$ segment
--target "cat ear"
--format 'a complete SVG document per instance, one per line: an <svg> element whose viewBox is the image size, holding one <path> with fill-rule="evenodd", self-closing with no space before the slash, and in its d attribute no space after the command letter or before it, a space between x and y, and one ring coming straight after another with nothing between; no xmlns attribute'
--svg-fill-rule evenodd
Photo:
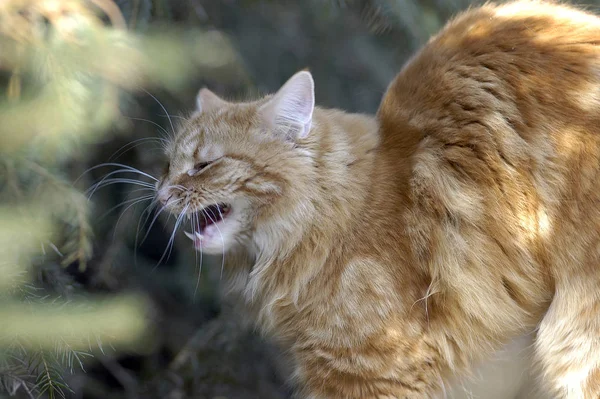
<svg viewBox="0 0 600 399"><path fill-rule="evenodd" d="M269 129L280 135L288 139L293 140L304 138L308 135L311 128L313 111L315 102L314 95L314 82L311 74L307 71L301 71L292 76L268 102L262 106L260 110L263 120Z"/></svg>
<svg viewBox="0 0 600 399"><path fill-rule="evenodd" d="M198 93L196 99L196 111L199 113L204 113L214 111L219 109L227 104L227 102L219 97L207 88L202 88Z"/></svg>

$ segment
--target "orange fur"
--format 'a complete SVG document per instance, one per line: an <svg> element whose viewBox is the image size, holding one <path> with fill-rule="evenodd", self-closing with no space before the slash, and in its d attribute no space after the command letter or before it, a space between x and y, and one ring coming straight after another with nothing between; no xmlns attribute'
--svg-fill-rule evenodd
<svg viewBox="0 0 600 399"><path fill-rule="evenodd" d="M221 223L225 235L221 249L215 239L205 238L208 252L225 251L231 288L245 298L259 326L291 350L300 394L308 398L426 398L442 393L443 385L453 374L463 372L510 340L538 327L535 352L546 385L559 398L596 398L600 396L600 32L600 19L566 6L537 2L518 2L501 6L489 5L467 11L453 20L404 67L385 94L376 118L316 108L307 126L304 119L285 137L263 121L271 97L248 103L231 104L219 99L188 120L170 149L171 166L161 185L160 198L167 203L170 195L186 200L168 204L174 212L194 212L214 202L233 203L233 215ZM185 171L213 156L217 161L200 176L188 176ZM168 188L175 185L186 187L179 191ZM308 136L300 134L309 125Z"/></svg>

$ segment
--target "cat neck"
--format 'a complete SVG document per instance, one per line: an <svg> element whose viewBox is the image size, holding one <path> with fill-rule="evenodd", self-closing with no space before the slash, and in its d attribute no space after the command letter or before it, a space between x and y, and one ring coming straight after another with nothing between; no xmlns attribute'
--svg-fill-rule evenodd
<svg viewBox="0 0 600 399"><path fill-rule="evenodd" d="M350 234L365 208L371 191L375 155L379 142L379 131L377 122L374 116L346 113L336 110L316 108L311 131L308 138L298 143L298 149L304 151L312 160L311 167L295 172L284 200L274 206L276 215L267 222L258 224L251 245L255 261L249 276L246 288L246 297L254 301L257 296L285 298L297 302L303 287L322 269L331 253L343 241L346 234Z"/></svg>

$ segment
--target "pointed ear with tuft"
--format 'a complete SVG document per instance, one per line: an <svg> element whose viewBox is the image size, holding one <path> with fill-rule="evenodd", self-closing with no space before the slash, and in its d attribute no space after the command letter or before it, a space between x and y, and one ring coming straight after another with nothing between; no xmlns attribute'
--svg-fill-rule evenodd
<svg viewBox="0 0 600 399"><path fill-rule="evenodd" d="M307 137L311 129L313 112L315 103L314 94L314 82L311 74L307 71L301 71L292 76L269 101L260 108L260 112L266 127L280 136L292 141Z"/></svg>
<svg viewBox="0 0 600 399"><path fill-rule="evenodd" d="M196 111L199 113L205 113L215 111L223 107L229 103L219 97L207 88L202 88L198 93L196 99Z"/></svg>

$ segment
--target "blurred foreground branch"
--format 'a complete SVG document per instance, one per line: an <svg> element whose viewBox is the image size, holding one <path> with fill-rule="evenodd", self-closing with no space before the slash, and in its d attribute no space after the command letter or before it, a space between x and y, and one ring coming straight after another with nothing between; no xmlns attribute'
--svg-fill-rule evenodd
<svg viewBox="0 0 600 399"><path fill-rule="evenodd" d="M148 88L158 88L173 92L181 89L197 73L209 74L236 67L236 55L225 36L215 32L193 30L154 28L143 34L128 31L126 21L117 5L112 0L5 0L0 5L0 69L3 73L4 92L0 97L0 221L0 390L12 395L22 392L29 398L44 394L49 397L64 396L69 389L64 375L85 367L86 359L94 352L119 349L140 350L151 345L147 328L148 304L137 294L126 294L108 298L86 295L57 265L75 265L83 272L92 253L92 227L89 220L90 204L86 196L66 180L69 163L83 154L89 147L128 125L128 119L122 117L123 104L137 91Z"/></svg>

